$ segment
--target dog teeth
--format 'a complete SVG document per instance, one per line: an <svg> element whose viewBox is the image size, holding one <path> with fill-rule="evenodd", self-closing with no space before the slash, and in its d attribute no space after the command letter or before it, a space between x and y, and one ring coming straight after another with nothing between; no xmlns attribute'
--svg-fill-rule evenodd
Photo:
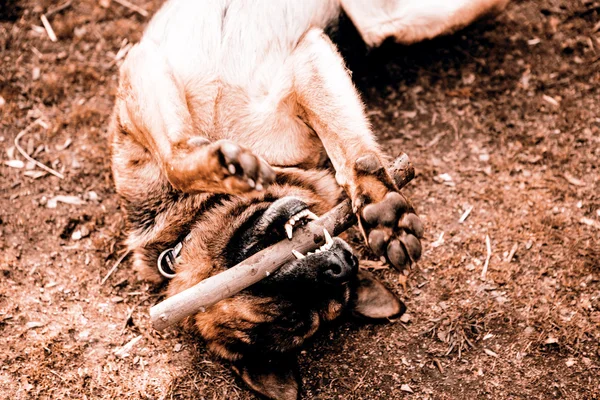
<svg viewBox="0 0 600 400"><path fill-rule="evenodd" d="M229 164L228 166L228 170L231 175L235 175L236 171L236 167L232 164Z"/></svg>
<svg viewBox="0 0 600 400"><path fill-rule="evenodd" d="M327 230L328 229L324 229L323 231L325 236L326 244L329 245L330 248L332 244L333 246L333 240L331 236Z"/></svg>
<svg viewBox="0 0 600 400"><path fill-rule="evenodd" d="M306 217L307 217L312 220L314 220L318 219L318 216L310 211L308 210L304 211L306 212Z"/></svg>
<svg viewBox="0 0 600 400"><path fill-rule="evenodd" d="M318 219L318 216L311 212L310 210L306 209L293 216L288 220L284 226L288 239L292 240L294 226L297 222L304 218L311 220ZM257 191L260 184L256 184Z"/></svg>
<svg viewBox="0 0 600 400"><path fill-rule="evenodd" d="M288 239L290 239L291 240L293 236L293 228L291 224L290 223L286 223L284 226L285 230L287 234Z"/></svg>
<svg viewBox="0 0 600 400"><path fill-rule="evenodd" d="M292 253L297 259L303 259L306 257L298 251L294 249L293 248Z"/></svg>

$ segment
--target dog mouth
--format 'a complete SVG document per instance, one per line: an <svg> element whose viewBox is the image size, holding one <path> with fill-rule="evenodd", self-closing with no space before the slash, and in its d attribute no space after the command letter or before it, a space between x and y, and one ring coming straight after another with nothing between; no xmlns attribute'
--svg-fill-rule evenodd
<svg viewBox="0 0 600 400"><path fill-rule="evenodd" d="M309 210L308 209L304 209L291 217L284 225L284 228L288 238L290 241L293 237L293 232L295 228L306 225L310 221L318 219L318 216Z"/></svg>
<svg viewBox="0 0 600 400"><path fill-rule="evenodd" d="M322 252L326 252L332 249L334 243L333 239L329 233L326 229L324 229L325 243L321 247L317 249L313 252L308 252L304 254L294 249L292 250L292 254L298 259L305 259L305 258Z"/></svg>

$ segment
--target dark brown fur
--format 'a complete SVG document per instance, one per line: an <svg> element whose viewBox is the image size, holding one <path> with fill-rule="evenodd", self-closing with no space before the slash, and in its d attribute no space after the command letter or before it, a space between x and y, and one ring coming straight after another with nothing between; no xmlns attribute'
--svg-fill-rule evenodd
<svg viewBox="0 0 600 400"><path fill-rule="evenodd" d="M175 190L159 171L152 157L113 121L113 169L116 183L126 211L129 235L127 242L133 252L135 266L144 278L156 281L162 280L156 269L156 259L163 250L173 246L191 232L191 237L183 247L175 278L168 283L167 294L173 295L194 285L201 281L234 265L248 255L284 238L281 223L268 238L262 238L258 248L242 248L248 240L239 237L257 218L277 200L291 197L300 200L318 215L325 213L345 197L343 190L338 186L330 169L303 170L296 168L278 168L275 182L263 191L237 195L212 193L190 194ZM186 321L185 327L198 332L214 354L233 363L233 367L252 388L272 398L294 398L298 390L295 369L290 355L320 328L322 323L334 320L350 308L357 308L359 292L370 285L380 285L361 272L360 277L338 287L308 287L315 301L301 301L281 295L278 288L256 285L231 298L222 301ZM379 318L401 313L404 308L398 300L381 286L367 294L358 313ZM377 306L380 316L370 304L376 304L377 299L366 299L372 293L384 302ZM278 385L286 388L282 393L272 388ZM282 364L287 368L281 376L276 374L282 370ZM266 363L256 363L264 358ZM315 297L315 291L322 291Z"/></svg>

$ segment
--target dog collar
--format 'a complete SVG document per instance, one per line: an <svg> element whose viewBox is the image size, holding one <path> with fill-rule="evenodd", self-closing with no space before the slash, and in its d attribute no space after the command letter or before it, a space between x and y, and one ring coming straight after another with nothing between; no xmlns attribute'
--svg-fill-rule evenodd
<svg viewBox="0 0 600 400"><path fill-rule="evenodd" d="M175 267L180 255L183 244L191 239L191 232L181 241L176 244L172 247L165 250L160 254L157 260L157 267L160 274L164 277L168 279L174 278L176 274Z"/></svg>

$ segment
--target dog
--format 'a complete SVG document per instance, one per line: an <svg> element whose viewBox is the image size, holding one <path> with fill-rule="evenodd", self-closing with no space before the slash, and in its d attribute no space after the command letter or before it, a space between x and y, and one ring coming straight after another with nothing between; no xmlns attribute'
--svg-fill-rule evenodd
<svg viewBox="0 0 600 400"><path fill-rule="evenodd" d="M507 0L459 0L452 6L423 8L448 3L443 0L383 0L373 3L360 0L220 0L202 1L168 0L151 20L140 42L131 49L120 69L120 82L110 128L113 178L127 215L128 231L126 245L133 254L134 268L147 279L159 282L162 278L156 269L157 260L166 249L180 248L174 273L162 273L170 278L166 294L172 295L230 267L275 242L291 237L295 228L327 211L344 198L350 199L366 244L374 253L400 270L420 259L423 227L410 203L398 190L385 167L387 162L370 129L362 103L341 57L323 30L345 10L369 45L376 45L389 35L406 44L458 28L490 10L503 7ZM213 353L228 362L250 388L271 399L296 399L299 394L299 378L292 354L324 324L347 312L369 319L391 319L404 313L405 305L370 274L359 270L356 257L345 240L330 237L317 253L302 254L260 283L187 319L185 325L199 334Z"/></svg>

